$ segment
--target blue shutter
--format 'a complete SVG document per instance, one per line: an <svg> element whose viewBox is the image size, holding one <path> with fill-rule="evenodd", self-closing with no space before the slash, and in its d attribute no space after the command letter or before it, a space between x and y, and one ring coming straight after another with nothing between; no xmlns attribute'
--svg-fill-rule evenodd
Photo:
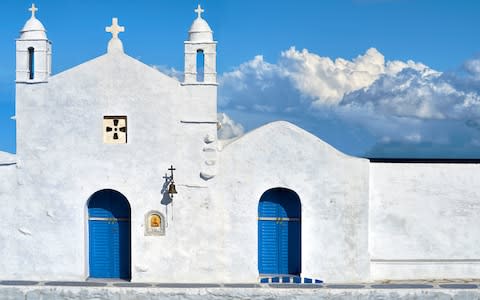
<svg viewBox="0 0 480 300"><path fill-rule="evenodd" d="M131 225L129 221L118 221L119 236L119 244L118 242L119 248L119 278L126 278L130 277L130 260L125 258L130 258L130 250L131 240L130 229Z"/></svg>
<svg viewBox="0 0 480 300"><path fill-rule="evenodd" d="M265 201L261 201L259 205L259 217L279 217L279 204L272 201L267 201L268 199Z"/></svg>
<svg viewBox="0 0 480 300"><path fill-rule="evenodd" d="M277 225L278 229L279 227L278 234L278 238L279 258L278 256L279 262L279 270L277 274L289 274L288 264L289 258L289 253L288 249L289 245L288 224L288 222L279 222Z"/></svg>
<svg viewBox="0 0 480 300"><path fill-rule="evenodd" d="M112 258L112 278L120 278L120 236L118 222L111 222L111 236L112 250L111 254Z"/></svg>
<svg viewBox="0 0 480 300"><path fill-rule="evenodd" d="M259 241L259 272L262 274L278 274L278 227L276 223L271 221L259 221L258 227Z"/></svg>
<svg viewBox="0 0 480 300"><path fill-rule="evenodd" d="M94 194L89 201L88 207L89 215L89 254L90 277L97 278L130 278L131 270L131 258L130 249L131 241L130 218L130 207L125 197L116 191L110 190L103 190Z"/></svg>
<svg viewBox="0 0 480 300"><path fill-rule="evenodd" d="M300 221L293 221L288 223L289 239L288 250L288 274L295 274L300 275L301 271L301 225Z"/></svg>
<svg viewBox="0 0 480 300"><path fill-rule="evenodd" d="M113 264L111 254L113 250L111 240L111 225L104 221L89 220L89 240L90 262L90 276L97 278L109 278L113 277L111 265Z"/></svg>
<svg viewBox="0 0 480 300"><path fill-rule="evenodd" d="M300 202L298 196L293 192L289 190L281 188L276 188L265 192L260 200L258 210L259 217L258 226L258 265L260 274L284 274L299 275L301 271L301 243Z"/></svg>

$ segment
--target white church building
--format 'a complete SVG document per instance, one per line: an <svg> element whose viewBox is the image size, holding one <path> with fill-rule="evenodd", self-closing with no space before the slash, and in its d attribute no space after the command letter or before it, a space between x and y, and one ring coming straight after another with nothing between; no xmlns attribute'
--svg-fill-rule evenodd
<svg viewBox="0 0 480 300"><path fill-rule="evenodd" d="M480 278L480 166L476 161L454 160L374 160L345 155L313 135L287 122L270 123L233 140L218 140L216 58L217 42L199 7L184 44L185 71L183 82L171 77L126 54L118 34L124 30L115 17L107 29L112 35L105 54L58 74L51 74L51 66L55 59L45 28L35 15L36 7L31 7L32 16L25 24L16 43L16 108L17 154L0 153L0 279L80 281L101 278L128 280L135 282L214 282L249 283L272 277L309 278L330 282L355 282L384 280Z"/></svg>

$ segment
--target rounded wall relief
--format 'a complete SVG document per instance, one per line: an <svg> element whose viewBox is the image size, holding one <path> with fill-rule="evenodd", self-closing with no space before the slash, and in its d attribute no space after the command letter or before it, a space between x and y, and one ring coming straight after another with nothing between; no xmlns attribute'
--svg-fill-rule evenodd
<svg viewBox="0 0 480 300"><path fill-rule="evenodd" d="M165 218L162 213L161 213L157 211L149 211L145 216L145 236L156 236L165 235Z"/></svg>

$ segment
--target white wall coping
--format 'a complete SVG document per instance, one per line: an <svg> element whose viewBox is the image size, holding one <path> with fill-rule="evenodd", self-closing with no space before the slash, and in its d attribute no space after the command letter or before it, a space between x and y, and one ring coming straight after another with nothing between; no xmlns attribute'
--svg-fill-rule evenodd
<svg viewBox="0 0 480 300"><path fill-rule="evenodd" d="M7 165L16 164L16 155L11 153L0 151L0 165Z"/></svg>

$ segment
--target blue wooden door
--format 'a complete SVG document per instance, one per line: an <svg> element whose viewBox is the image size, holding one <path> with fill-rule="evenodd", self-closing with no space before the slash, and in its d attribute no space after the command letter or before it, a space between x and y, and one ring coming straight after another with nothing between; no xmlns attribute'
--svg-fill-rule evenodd
<svg viewBox="0 0 480 300"><path fill-rule="evenodd" d="M94 194L90 199L88 205L89 221L89 257L90 277L95 278L116 278L129 279L131 276L131 261L130 246L131 242L130 221L130 207L126 198L118 192L111 190L103 190Z"/></svg>
<svg viewBox="0 0 480 300"><path fill-rule="evenodd" d="M281 274L300 275L301 271L301 216L300 201L296 193L290 190L281 188L277 188L266 191L262 196L259 203L258 212L258 265L260 274Z"/></svg>

